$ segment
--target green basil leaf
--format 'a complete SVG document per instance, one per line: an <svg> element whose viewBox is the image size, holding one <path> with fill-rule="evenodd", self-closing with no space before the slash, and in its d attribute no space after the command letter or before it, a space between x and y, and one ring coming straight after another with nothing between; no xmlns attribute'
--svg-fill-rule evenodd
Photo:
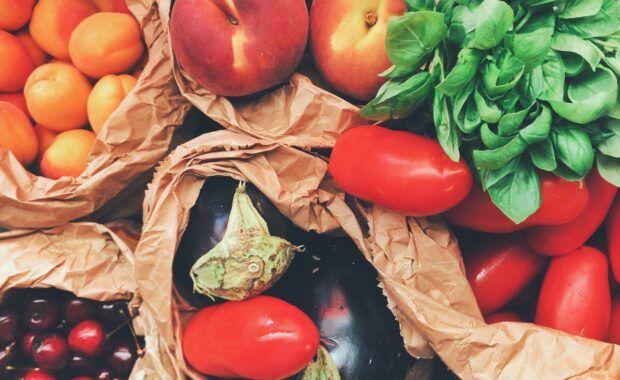
<svg viewBox="0 0 620 380"><path fill-rule="evenodd" d="M408 11L433 11L435 7L435 1L433 0L405 0L405 3Z"/></svg>
<svg viewBox="0 0 620 380"><path fill-rule="evenodd" d="M460 46L465 40L466 36L472 32L476 27L477 23L474 14L465 6L457 6L453 8L448 33L448 41Z"/></svg>
<svg viewBox="0 0 620 380"><path fill-rule="evenodd" d="M618 101L612 108L607 115L609 117L615 119L620 120L620 101ZM619 94L619 98L620 100L620 96Z"/></svg>
<svg viewBox="0 0 620 380"><path fill-rule="evenodd" d="M474 90L474 98L475 104L478 110L481 120L488 123L497 123L501 118L503 114L502 110L491 100L487 100L479 89Z"/></svg>
<svg viewBox="0 0 620 380"><path fill-rule="evenodd" d="M557 167L557 162L555 158L555 154L553 148L550 138L546 138L546 139L538 143L529 146L528 151L533 164L538 168L544 171L551 172L555 171Z"/></svg>
<svg viewBox="0 0 620 380"><path fill-rule="evenodd" d="M524 65L520 60L516 58L507 50L497 56L497 61L486 61L483 65L481 72L482 83L487 94L492 98L496 98L503 95L515 87L522 76L524 72Z"/></svg>
<svg viewBox="0 0 620 380"><path fill-rule="evenodd" d="M576 77L588 68L588 63L580 56L576 54L568 53L563 52L561 55L565 71L565 76L570 77Z"/></svg>
<svg viewBox="0 0 620 380"><path fill-rule="evenodd" d="M564 96L565 71L563 62L560 55L554 51L550 51L541 67L544 84L544 89L538 99L545 100L553 100L562 101Z"/></svg>
<svg viewBox="0 0 620 380"><path fill-rule="evenodd" d="M605 126L607 130L611 132L610 136L599 143L597 147L600 152L605 155L616 158L620 158L620 120L608 119L605 122Z"/></svg>
<svg viewBox="0 0 620 380"><path fill-rule="evenodd" d="M529 107L533 105L545 89L545 84L542 66L538 66L528 73L524 75L517 85L517 92L519 96L519 102L524 107Z"/></svg>
<svg viewBox="0 0 620 380"><path fill-rule="evenodd" d="M504 96L499 102L500 105L505 112L514 112L514 111L519 100L519 94L515 91L511 91L504 95Z"/></svg>
<svg viewBox="0 0 620 380"><path fill-rule="evenodd" d="M541 12L532 16L529 20L518 33L507 39L508 44L514 55L517 58L524 64L526 73L530 71L541 64L544 60L551 48L552 41L552 37L554 33L555 19L553 12Z"/></svg>
<svg viewBox="0 0 620 380"><path fill-rule="evenodd" d="M473 150L473 160L476 167L481 169L492 170L498 169L504 166L513 159L526 151L528 144L518 135L512 139L505 145L493 150Z"/></svg>
<svg viewBox="0 0 620 380"><path fill-rule="evenodd" d="M430 55L445 36L447 32L447 26L444 21L444 14L437 12L421 11L417 12L406 13L402 16L392 17L388 23L386 43L386 47L389 59L396 66L400 66L411 72L418 68Z"/></svg>
<svg viewBox="0 0 620 380"><path fill-rule="evenodd" d="M454 67L442 82L436 88L449 96L453 96L467 87L471 82L476 74L479 65L482 57L482 53L476 50L464 48L459 52L458 59Z"/></svg>
<svg viewBox="0 0 620 380"><path fill-rule="evenodd" d="M555 171L563 177L571 180L584 178L592 167L594 159L594 151L588 134L581 128L571 126L555 125L550 135L551 141L553 145L556 158L567 167L574 176L559 170L560 167Z"/></svg>
<svg viewBox="0 0 620 380"><path fill-rule="evenodd" d="M505 114L500 118L498 126L498 131L500 135L504 136L508 136L518 131L520 127L524 121L529 111L529 107L525 109L521 110L513 113Z"/></svg>
<svg viewBox="0 0 620 380"><path fill-rule="evenodd" d="M596 15L601 9L603 5L603 0L567 0L564 8L558 15L559 18L568 19L586 17Z"/></svg>
<svg viewBox="0 0 620 380"><path fill-rule="evenodd" d="M458 162L460 158L459 145L460 147L460 133L452 118L452 113L450 109L450 100L444 95L435 91L433 103L433 114L437 137L439 143L444 151L453 161Z"/></svg>
<svg viewBox="0 0 620 380"><path fill-rule="evenodd" d="M620 30L620 2L617 0L604 0L602 8L592 16L566 20L562 21L561 29L566 32L584 38L602 37L611 35Z"/></svg>
<svg viewBox="0 0 620 380"><path fill-rule="evenodd" d="M488 188L494 186L503 179L515 172L519 163L518 159L512 160L504 166L496 170L491 170L477 169L479 179L480 178L482 187L485 192L488 191Z"/></svg>
<svg viewBox="0 0 620 380"><path fill-rule="evenodd" d="M488 192L494 204L508 217L517 224L522 222L537 211L541 204L541 200L540 181L537 173L527 156L521 155L514 159L517 163L514 171L505 176L495 184L488 187Z"/></svg>
<svg viewBox="0 0 620 380"><path fill-rule="evenodd" d="M465 133L471 133L478 129L482 122L474 101L472 94L475 87L475 82L471 81L466 88L459 92L453 99L453 118L459 129Z"/></svg>
<svg viewBox="0 0 620 380"><path fill-rule="evenodd" d="M567 92L570 102L550 100L549 102L556 113L562 117L577 124L586 124L596 120L606 115L615 105L618 99L618 85L616 76L608 69L601 67L595 72L583 74L570 84Z"/></svg>
<svg viewBox="0 0 620 380"><path fill-rule="evenodd" d="M493 149L497 149L507 144L511 141L511 137L502 136L492 131L489 125L485 123L481 126L480 131L480 137L482 141L486 148L493 150Z"/></svg>
<svg viewBox="0 0 620 380"><path fill-rule="evenodd" d="M612 157L599 153L597 156L597 167L600 174L604 179L615 186L620 187L620 159Z"/></svg>
<svg viewBox="0 0 620 380"><path fill-rule="evenodd" d="M511 7L505 2L498 0L484 0L474 11L474 18L477 22L472 39L468 42L468 47L483 50L490 49L498 45L503 39L506 33L512 26L514 13Z"/></svg>
<svg viewBox="0 0 620 380"><path fill-rule="evenodd" d="M525 0L525 6L535 8L540 7L548 7L550 8L560 3L565 0Z"/></svg>
<svg viewBox="0 0 620 380"><path fill-rule="evenodd" d="M596 70L599 63L603 57L603 53L592 43L588 41L571 34L557 32L553 37L552 46L554 50L563 52L574 53L583 58L591 67L592 71Z"/></svg>
<svg viewBox="0 0 620 380"><path fill-rule="evenodd" d="M616 51L616 55L612 57L604 57L605 62L610 69L618 76L620 76L620 49Z"/></svg>
<svg viewBox="0 0 620 380"><path fill-rule="evenodd" d="M534 120L524 128L519 131L520 137L529 145L540 142L548 138L550 132L553 119L553 115L550 108L544 105L540 105L540 111Z"/></svg>

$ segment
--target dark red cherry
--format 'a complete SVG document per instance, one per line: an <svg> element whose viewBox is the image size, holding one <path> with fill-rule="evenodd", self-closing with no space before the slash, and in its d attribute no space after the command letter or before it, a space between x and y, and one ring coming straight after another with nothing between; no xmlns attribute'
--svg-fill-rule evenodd
<svg viewBox="0 0 620 380"><path fill-rule="evenodd" d="M103 355L105 353L107 344L107 337L103 326L100 322L93 320L87 320L81 322L74 327L69 334L68 340L70 349L79 354L90 357L95 357Z"/></svg>
<svg viewBox="0 0 620 380"><path fill-rule="evenodd" d="M17 340L20 332L20 319L17 313L9 311L5 311L0 313L0 345L5 345L12 342Z"/></svg>
<svg viewBox="0 0 620 380"><path fill-rule="evenodd" d="M79 354L74 353L71 357L67 366L67 368L72 374L77 375L89 375L93 374L96 370L98 364L96 359L83 356Z"/></svg>
<svg viewBox="0 0 620 380"><path fill-rule="evenodd" d="M33 360L33 348L32 350L33 342L34 340L36 335L34 333L28 332L22 336L20 349L22 354L25 358L29 360Z"/></svg>
<svg viewBox="0 0 620 380"><path fill-rule="evenodd" d="M60 321L60 312L57 298L50 295L46 295L38 297L34 297L26 302L24 314L25 325L29 329L35 332L44 332L49 330L58 325Z"/></svg>
<svg viewBox="0 0 620 380"><path fill-rule="evenodd" d="M36 337L33 341L33 357L34 361L39 368L45 371L54 372L65 368L69 360L69 347L67 341L62 335L55 333L51 333Z"/></svg>
<svg viewBox="0 0 620 380"><path fill-rule="evenodd" d="M106 368L102 368L95 373L95 377L93 377L97 380L121 380L121 378L115 375L111 369Z"/></svg>
<svg viewBox="0 0 620 380"><path fill-rule="evenodd" d="M116 373L122 376L127 376L131 373L138 356L133 343L121 341L115 344L111 352L106 357L106 362L112 369Z"/></svg>
<svg viewBox="0 0 620 380"><path fill-rule="evenodd" d="M55 376L49 373L43 372L45 371L35 370L31 370L22 378L25 380L57 380L59 379Z"/></svg>
<svg viewBox="0 0 620 380"><path fill-rule="evenodd" d="M95 318L96 314L96 310L93 302L87 299L79 298L73 298L65 301L62 307L62 318L70 325L75 325L85 320L91 319Z"/></svg>
<svg viewBox="0 0 620 380"><path fill-rule="evenodd" d="M10 367L16 364L17 358L14 347L15 347L15 344L11 344L0 351L0 378L4 378L8 377L11 372Z"/></svg>
<svg viewBox="0 0 620 380"><path fill-rule="evenodd" d="M80 377L74 377L70 379L72 380L95 380L91 377L87 376L78 376Z"/></svg>
<svg viewBox="0 0 620 380"><path fill-rule="evenodd" d="M126 301L112 301L110 302L103 302L98 305L98 313L100 319L106 327L111 328L115 328L128 321L129 315L128 309Z"/></svg>

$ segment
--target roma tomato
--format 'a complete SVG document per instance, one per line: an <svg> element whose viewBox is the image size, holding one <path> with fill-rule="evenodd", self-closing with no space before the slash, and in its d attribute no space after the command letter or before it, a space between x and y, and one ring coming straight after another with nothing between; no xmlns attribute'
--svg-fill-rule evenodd
<svg viewBox="0 0 620 380"><path fill-rule="evenodd" d="M485 323L490 324L504 322L525 322L517 313L509 311L501 311L485 316Z"/></svg>
<svg viewBox="0 0 620 380"><path fill-rule="evenodd" d="M616 344L620 344L620 298L614 298L612 301L610 322L608 335L607 342Z"/></svg>
<svg viewBox="0 0 620 380"><path fill-rule="evenodd" d="M226 378L239 378L273 380L286 378L302 370L312 359L318 349L319 337L317 329L309 317L293 305L274 297L259 296L245 301L234 301L204 308L195 315L186 326L183 335L183 352L188 363L203 374Z"/></svg>
<svg viewBox="0 0 620 380"><path fill-rule="evenodd" d="M494 233L505 233L518 231L530 226L539 225L552 225L563 224L571 221L581 214L587 205L589 198L588 188L577 182L570 182L550 173L540 172L542 202L541 207L531 216L520 224L516 224L502 213L493 203L489 195L483 191L480 185L476 185L467 198L457 206L444 213L444 217L452 224L478 231Z"/></svg>
<svg viewBox="0 0 620 380"><path fill-rule="evenodd" d="M611 265L616 282L620 282L620 196L617 196L607 218L607 223L606 227L607 235L607 241L609 252Z"/></svg>
<svg viewBox="0 0 620 380"><path fill-rule="evenodd" d="M608 333L611 308L611 298L608 280L608 266L607 259L603 253L594 248L583 246L570 253L553 258L545 276L539 297L535 320L536 324L553 328L572 334L598 340L606 340Z"/></svg>
<svg viewBox="0 0 620 380"><path fill-rule="evenodd" d="M525 243L519 233L507 236L496 236L492 237L476 249L463 255L467 278L470 283L479 307L483 314L493 313L504 306L528 286L543 268L546 262L546 258L533 252Z"/></svg>
<svg viewBox="0 0 620 380"><path fill-rule="evenodd" d="M574 250L583 245L590 238L603 222L607 214L617 192L617 188L602 178L595 168L587 177L586 182L590 195L588 205L578 217L569 223L552 226L537 226L526 230L526 237L529 244L536 252L546 255L555 256L565 254Z"/></svg>
<svg viewBox="0 0 620 380"><path fill-rule="evenodd" d="M472 178L470 170L464 161L454 162L444 153L440 145L435 140L408 132L390 130L379 126L360 126L345 132L336 142L331 155L329 169L337 184L348 193L386 208L410 216L427 216L441 213L462 201L472 188Z"/></svg>

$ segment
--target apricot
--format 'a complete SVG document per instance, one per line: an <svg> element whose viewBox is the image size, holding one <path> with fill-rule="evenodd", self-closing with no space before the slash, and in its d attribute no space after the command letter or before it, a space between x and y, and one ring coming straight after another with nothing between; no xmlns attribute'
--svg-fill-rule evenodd
<svg viewBox="0 0 620 380"><path fill-rule="evenodd" d="M98 81L89 95L87 107L89 123L94 131L98 133L105 122L135 85L137 80L129 75L124 74L120 75L106 75Z"/></svg>
<svg viewBox="0 0 620 380"><path fill-rule="evenodd" d="M87 100L92 88L87 78L76 68L70 64L61 62L45 64L35 69L27 80L24 90L27 105L31 115L35 121L56 132L61 132L82 127L87 123Z"/></svg>
<svg viewBox="0 0 620 380"><path fill-rule="evenodd" d="M21 44L18 38L7 32L0 30L0 92L16 92L23 88L27 78L33 70L34 66L26 48Z"/></svg>
<svg viewBox="0 0 620 380"><path fill-rule="evenodd" d="M25 98L22 92L16 92L14 93L0 93L0 101L8 102L16 106L26 115L30 117Z"/></svg>
<svg viewBox="0 0 620 380"><path fill-rule="evenodd" d="M26 49L35 68L49 61L49 57L37 44L32 37L27 29L23 29L15 35Z"/></svg>
<svg viewBox="0 0 620 380"><path fill-rule="evenodd" d="M0 0L0 29L10 31L14 31L22 27L27 23L31 16L34 3L34 0Z"/></svg>
<svg viewBox="0 0 620 380"><path fill-rule="evenodd" d="M63 132L59 134L45 152L41 160L40 169L43 176L53 179L57 179L64 176L77 177L86 169L89 154L96 137L93 132L81 129L77 129Z"/></svg>
<svg viewBox="0 0 620 380"><path fill-rule="evenodd" d="M34 128L37 137L38 143L38 153L37 158L41 159L44 153L54 141L58 134L44 127L37 123Z"/></svg>
<svg viewBox="0 0 620 380"><path fill-rule="evenodd" d="M36 157L38 149L37 137L28 117L16 106L8 102L0 101L0 148L5 148L11 151L20 163L25 166L30 165Z"/></svg>
<svg viewBox="0 0 620 380"><path fill-rule="evenodd" d="M34 8L30 25L30 32L33 38L40 47L49 54L55 57L65 61L69 60L69 40L73 31L80 22L97 11L95 5L88 0L40 0Z"/></svg>
<svg viewBox="0 0 620 380"><path fill-rule="evenodd" d="M128 71L139 61L144 51L144 47L141 38L140 26L132 16L123 13L101 12L88 17L77 26L71 36L69 45L70 57L76 67L86 74L94 78L100 78L108 74L115 74Z"/></svg>
<svg viewBox="0 0 620 380"><path fill-rule="evenodd" d="M305 0L233 0L223 1L201 0L177 0L172 10L170 25L171 42L176 57L190 77L215 94L226 96L242 96L258 92L286 81L300 62L307 42L309 18Z"/></svg>
<svg viewBox="0 0 620 380"><path fill-rule="evenodd" d="M131 15L125 0L91 0L96 6L100 11L109 12L123 12Z"/></svg>

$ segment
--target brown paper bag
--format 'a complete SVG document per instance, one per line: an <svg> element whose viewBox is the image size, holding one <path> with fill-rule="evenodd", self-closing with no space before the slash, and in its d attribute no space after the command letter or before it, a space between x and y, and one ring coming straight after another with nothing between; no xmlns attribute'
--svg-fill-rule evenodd
<svg viewBox="0 0 620 380"><path fill-rule="evenodd" d="M409 289L432 292L438 285L434 279L435 274L445 271L461 274L462 266L456 242L443 225L423 219L415 220L385 211L376 207L359 204L336 189L327 174L327 163L321 158L288 146L227 131L220 131L201 136L181 146L161 163L145 196L143 234L136 251L136 275L145 306L153 316L160 334L160 351L178 364L184 372L195 378L201 378L184 363L180 342L183 321L191 315L191 310L174 296L171 270L174 255L188 222L190 210L197 198L205 178L218 175L249 181L268 197L279 210L301 228L326 233L343 231L350 236L377 270L382 286L390 282ZM401 310L402 302L389 297L389 305L400 322L402 336L408 351L417 356L433 356L425 338L417 332L408 316L408 310ZM443 293L435 292L432 296L437 302L447 304L452 299L468 299L473 295L466 284L455 286ZM474 318L480 318L476 306L463 303L460 307Z"/></svg>
<svg viewBox="0 0 620 380"><path fill-rule="evenodd" d="M182 94L194 105L211 118L229 130L294 146L310 148L321 148L332 147L340 134L350 127L364 123L364 119L357 114L359 107L314 84L308 77L316 78L315 82L321 82L313 68L310 57L306 54L297 72L292 75L289 82L259 94L233 99L213 94L196 82L180 67L179 63L175 60L174 75ZM159 0L162 20L169 23L170 0Z"/></svg>
<svg viewBox="0 0 620 380"><path fill-rule="evenodd" d="M92 223L76 223L45 230L24 230L0 233L0 295L10 288L51 287L72 292L78 296L99 301L125 299L130 301L130 309L138 315L133 321L137 334L145 336L146 348L144 357L139 358L131 374L131 379L163 379L157 374L161 367L173 373L176 364L161 357L153 343L158 341L155 325L147 310L141 307L142 300L134 276L134 254L122 239L105 226Z"/></svg>
<svg viewBox="0 0 620 380"><path fill-rule="evenodd" d="M128 3L141 26L149 55L148 62L135 87L108 120L100 132L92 149L86 171L78 178L65 177L58 180L39 177L29 172L5 149L0 149L0 226L12 228L36 228L54 226L90 214L118 194L139 175L155 165L167 151L174 130L181 124L190 105L180 94L172 76L171 50L168 46L167 23L160 20L158 5L154 0L133 0Z"/></svg>

